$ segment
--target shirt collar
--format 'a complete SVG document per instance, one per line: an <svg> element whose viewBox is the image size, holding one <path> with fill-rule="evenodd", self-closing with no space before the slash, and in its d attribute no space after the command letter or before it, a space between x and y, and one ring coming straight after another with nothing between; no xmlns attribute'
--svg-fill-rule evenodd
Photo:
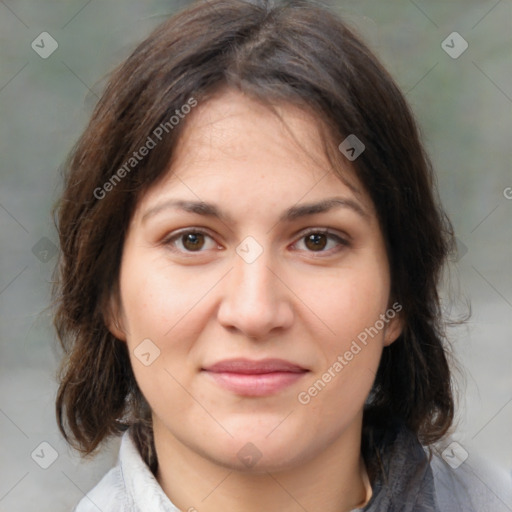
<svg viewBox="0 0 512 512"><path fill-rule="evenodd" d="M143 460L128 430L123 436L121 442L119 456L119 462L129 501L131 502L134 512L141 512L151 510L165 512L180 512L178 508L171 502L152 473L149 468Z"/></svg>
<svg viewBox="0 0 512 512"><path fill-rule="evenodd" d="M399 511L413 512L437 512L434 494L433 477L428 458L423 448L414 434L404 428L399 431L396 439L388 453L385 462L385 475L381 475L373 485L373 495L366 507L355 509L369 512ZM144 512L148 510L153 510L161 512L181 512L178 508L171 502L142 458L128 431L122 437L119 455L119 462L127 494L127 498L131 503L134 512Z"/></svg>

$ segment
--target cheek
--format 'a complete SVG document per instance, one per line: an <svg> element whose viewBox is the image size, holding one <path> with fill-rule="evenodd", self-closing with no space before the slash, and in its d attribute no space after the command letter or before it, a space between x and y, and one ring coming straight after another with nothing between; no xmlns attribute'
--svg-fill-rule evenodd
<svg viewBox="0 0 512 512"><path fill-rule="evenodd" d="M310 294L308 298L313 309L326 327L319 338L318 332L311 332L322 354L314 373L304 389L303 402L310 400L313 407L318 413L338 418L335 423L355 413L362 406L373 384L382 352L384 336L380 315L386 312L389 292L389 281L386 265L382 264L376 259L368 259L364 265L340 269L334 274L316 282L315 292Z"/></svg>
<svg viewBox="0 0 512 512"><path fill-rule="evenodd" d="M124 314L123 319L126 331L131 363L138 385L151 406L152 410L167 411L169 402L173 403L173 412L179 415L185 412L187 407L187 395L179 383L188 384L188 355L202 328L198 315L201 310L199 301L204 292L191 285L191 281L183 273L173 272L168 263L157 259L144 258L144 254L132 252L124 259L120 275L121 296Z"/></svg>
<svg viewBox="0 0 512 512"><path fill-rule="evenodd" d="M186 339L188 330L195 331L197 323L183 320L189 320L204 293L204 288L194 287L194 278L186 272L175 272L169 263L161 259L151 259L135 254L123 262L121 277L121 295L125 319L129 340L133 344L139 339L150 338L160 343L172 341L176 333L180 332L180 337Z"/></svg>
<svg viewBox="0 0 512 512"><path fill-rule="evenodd" d="M385 312L387 297L383 290L375 289L375 282L370 281L366 283L345 281L336 291L322 296L323 308L319 309L323 320L334 333L329 333L316 341L323 355L314 372L297 397L299 403L310 407L325 431L334 435L352 418L356 416L363 406L373 385L383 349L384 330L375 328L381 314Z"/></svg>
<svg viewBox="0 0 512 512"><path fill-rule="evenodd" d="M310 292L306 295L306 287L302 288L301 295L308 298L303 302L311 306L311 310L324 324L329 335L323 339L322 343L334 350L341 349L348 343L366 329L374 325L381 314L385 312L387 306L389 294L389 282L385 267L376 263L359 268L349 268L339 269L336 273L311 282L309 288Z"/></svg>

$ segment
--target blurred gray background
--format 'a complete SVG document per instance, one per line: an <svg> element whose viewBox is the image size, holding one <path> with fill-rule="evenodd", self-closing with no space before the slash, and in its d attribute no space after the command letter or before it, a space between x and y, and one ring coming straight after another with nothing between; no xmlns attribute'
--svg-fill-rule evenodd
<svg viewBox="0 0 512 512"><path fill-rule="evenodd" d="M59 354L49 312L49 286L56 257L57 240L50 211L60 189L59 166L85 126L108 73L167 15L188 3L184 1L45 0L0 0L0 224L1 228L0 307L0 511L68 512L116 461L118 441L94 460L83 461L62 441L54 419L55 375ZM339 1L331 3L363 36L397 80L416 113L428 149L437 171L441 198L456 228L459 252L450 271L451 284L443 294L446 311L455 317L465 312L468 299L472 306L472 317L466 325L449 330L463 375L457 375L460 391L458 426L453 436L470 455L478 453L510 472L512 468L512 334L512 182L511 159L512 107L512 4L510 0L392 1ZM42 58L55 44L42 32L48 32L59 46L51 55Z"/></svg>

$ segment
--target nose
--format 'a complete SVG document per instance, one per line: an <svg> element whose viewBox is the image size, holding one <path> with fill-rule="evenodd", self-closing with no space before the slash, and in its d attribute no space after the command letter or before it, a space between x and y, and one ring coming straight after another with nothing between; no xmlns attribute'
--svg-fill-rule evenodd
<svg viewBox="0 0 512 512"><path fill-rule="evenodd" d="M237 331L250 338L257 339L262 339L274 331L282 331L290 327L293 323L292 293L282 282L278 273L269 266L270 261L264 253L255 261L249 264L236 254L233 270L226 277L222 299L217 313L219 322L226 328Z"/></svg>

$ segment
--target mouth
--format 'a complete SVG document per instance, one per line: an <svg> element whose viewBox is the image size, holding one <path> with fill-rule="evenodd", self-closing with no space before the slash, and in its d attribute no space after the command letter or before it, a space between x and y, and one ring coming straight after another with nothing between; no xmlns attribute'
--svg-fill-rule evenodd
<svg viewBox="0 0 512 512"><path fill-rule="evenodd" d="M201 370L219 386L237 395L257 397L273 395L302 379L309 370L297 364L281 359L266 359L258 361L243 359L231 359L218 362Z"/></svg>

